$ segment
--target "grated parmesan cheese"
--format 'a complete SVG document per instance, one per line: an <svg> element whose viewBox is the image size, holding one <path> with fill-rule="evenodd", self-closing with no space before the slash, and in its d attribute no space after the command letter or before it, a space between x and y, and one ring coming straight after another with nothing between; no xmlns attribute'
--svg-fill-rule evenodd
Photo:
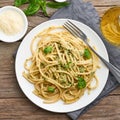
<svg viewBox="0 0 120 120"><path fill-rule="evenodd" d="M14 35L22 31L24 26L24 22L22 17L18 12L11 10L7 10L5 11L0 14L0 31L4 33L5 34L10 35Z"/></svg>

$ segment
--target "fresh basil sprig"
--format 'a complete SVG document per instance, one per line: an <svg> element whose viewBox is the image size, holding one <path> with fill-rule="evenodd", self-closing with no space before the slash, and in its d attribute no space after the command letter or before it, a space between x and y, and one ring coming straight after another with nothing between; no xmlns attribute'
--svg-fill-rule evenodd
<svg viewBox="0 0 120 120"><path fill-rule="evenodd" d="M24 13L28 16L33 15L38 12L38 11L40 8L39 4L29 4L28 8L24 10Z"/></svg>
<svg viewBox="0 0 120 120"><path fill-rule="evenodd" d="M67 2L59 2L61 3L57 2L50 1L44 0L14 0L14 4L17 8L18 7L24 4L28 3L29 5L28 6L24 11L27 16L29 16L33 15L39 11L39 10L43 10L42 11L45 16L48 16L46 9L46 7L54 8L58 9L69 5L71 3Z"/></svg>
<svg viewBox="0 0 120 120"><path fill-rule="evenodd" d="M52 2L47 2L46 6L47 4L47 7L53 8L57 8L55 9L61 8L65 6L67 6L71 3L67 2L54 2L50 1Z"/></svg>
<svg viewBox="0 0 120 120"><path fill-rule="evenodd" d="M41 0L40 2L40 6L45 16L48 16L46 9L46 0Z"/></svg>
<svg viewBox="0 0 120 120"><path fill-rule="evenodd" d="M18 7L24 4L29 2L29 0L15 0L14 3L15 6Z"/></svg>

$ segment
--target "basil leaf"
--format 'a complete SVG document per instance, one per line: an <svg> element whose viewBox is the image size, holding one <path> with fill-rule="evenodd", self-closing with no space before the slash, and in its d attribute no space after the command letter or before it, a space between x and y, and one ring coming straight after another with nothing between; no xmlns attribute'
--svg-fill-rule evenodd
<svg viewBox="0 0 120 120"><path fill-rule="evenodd" d="M40 0L40 3L39 3L41 7L41 9L45 16L48 16L46 9L46 0Z"/></svg>
<svg viewBox="0 0 120 120"><path fill-rule="evenodd" d="M61 8L69 5L71 3L67 2L47 2L46 5L47 7L54 8Z"/></svg>
<svg viewBox="0 0 120 120"><path fill-rule="evenodd" d="M32 15L33 15L39 11L40 7L40 5L38 4L30 4L26 10L24 10L24 12L27 16Z"/></svg>
<svg viewBox="0 0 120 120"><path fill-rule="evenodd" d="M42 0L30 0L28 1L32 4L40 4L40 1Z"/></svg>
<svg viewBox="0 0 120 120"><path fill-rule="evenodd" d="M80 72L81 73L85 72L85 67L84 66L80 66L79 68Z"/></svg>
<svg viewBox="0 0 120 120"><path fill-rule="evenodd" d="M29 0L15 0L14 3L15 6L18 7L24 4L29 2Z"/></svg>
<svg viewBox="0 0 120 120"><path fill-rule="evenodd" d="M51 1L47 2L46 1L48 0L14 0L14 4L17 8L18 7L26 3L29 3L28 9L27 7L24 11L27 16L32 15L33 15L39 11L39 10L43 10L42 11L46 17L47 16L48 16L46 9L47 6L53 8L60 8L66 6L70 4L69 2L60 2L62 3L56 2L49 2Z"/></svg>

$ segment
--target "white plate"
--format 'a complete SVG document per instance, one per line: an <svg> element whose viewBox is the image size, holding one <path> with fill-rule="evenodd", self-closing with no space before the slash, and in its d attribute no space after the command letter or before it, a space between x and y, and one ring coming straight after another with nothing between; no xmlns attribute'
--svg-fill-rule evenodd
<svg viewBox="0 0 120 120"><path fill-rule="evenodd" d="M15 67L17 79L20 86L20 87L26 96L35 104L40 107L49 111L63 113L74 111L82 108L86 106L96 99L96 98L102 91L107 81L109 70L105 67L103 63L101 61L100 64L101 67L98 71L97 69L97 73L96 73L99 80L99 85L95 90L91 91L90 95L87 94L87 91L77 102L70 104L63 104L63 103L60 99L58 102L50 104L44 104L42 99L33 94L32 92L34 89L33 85L26 80L22 75L22 73L24 70L24 64L25 60L31 56L30 47L31 40L32 40L34 36L44 29L49 27L51 26L55 26L62 25L68 20L66 19L54 19L56 20L51 20L43 23L34 28L31 32L28 33L22 42L18 50L16 57ZM90 40L92 45L96 46L97 50L98 53L108 61L108 55L105 47L102 41L98 35L90 28L84 24L73 20L71 20L74 24L78 26L86 34Z"/></svg>

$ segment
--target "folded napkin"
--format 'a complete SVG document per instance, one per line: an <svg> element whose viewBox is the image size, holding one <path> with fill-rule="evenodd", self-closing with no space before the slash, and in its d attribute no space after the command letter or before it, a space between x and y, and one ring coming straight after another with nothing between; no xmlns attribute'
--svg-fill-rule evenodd
<svg viewBox="0 0 120 120"><path fill-rule="evenodd" d="M93 6L90 2L84 2L81 0L70 0L71 4L68 6L58 10L51 18L51 19L66 18L67 18L79 21L87 25L93 29L99 35L103 41L107 49L109 56L110 62L114 65L118 67L120 70L120 48L115 47L108 43L102 35L100 31L99 25L100 19L98 15L98 14ZM104 89L102 92L92 103L85 107L79 110L68 113L67 114L70 118L74 120L78 119L79 116L84 113L90 108L97 104L101 99L102 98L107 95L118 86L119 86L119 84L111 73L109 73L109 75L108 80Z"/></svg>

